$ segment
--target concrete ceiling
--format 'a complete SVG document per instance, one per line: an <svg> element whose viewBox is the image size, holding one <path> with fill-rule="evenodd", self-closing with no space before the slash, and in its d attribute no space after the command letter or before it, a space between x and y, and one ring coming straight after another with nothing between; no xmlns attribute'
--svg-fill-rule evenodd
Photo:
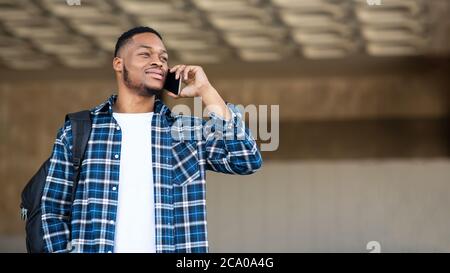
<svg viewBox="0 0 450 273"><path fill-rule="evenodd" d="M154 1L134 0L97 0L93 1L75 0L0 0L0 63L7 68L20 69L42 69L59 66L77 69L103 67L110 62L117 37L123 32L136 25L145 25L155 28L162 34L170 55L170 59L187 63L212 64L230 60L247 63L292 61L296 59L339 59L359 56L382 57L429 56L450 56L450 0L252 0L158 0Z"/></svg>

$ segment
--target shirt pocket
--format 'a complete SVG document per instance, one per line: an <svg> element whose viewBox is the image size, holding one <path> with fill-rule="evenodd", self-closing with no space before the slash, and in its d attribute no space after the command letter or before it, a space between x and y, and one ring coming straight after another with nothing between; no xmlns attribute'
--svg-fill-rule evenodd
<svg viewBox="0 0 450 273"><path fill-rule="evenodd" d="M193 181L197 180L200 176L199 161L198 156L198 152L195 146L188 142L179 142L174 145L172 149L173 155L173 180L176 185L183 186Z"/></svg>

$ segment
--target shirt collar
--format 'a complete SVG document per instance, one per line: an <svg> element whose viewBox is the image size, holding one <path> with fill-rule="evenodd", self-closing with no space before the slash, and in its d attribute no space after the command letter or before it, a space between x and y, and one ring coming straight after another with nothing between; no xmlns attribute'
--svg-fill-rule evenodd
<svg viewBox="0 0 450 273"><path fill-rule="evenodd" d="M92 111L94 115L101 114L105 114L112 115L113 112L112 107L115 103L117 99L118 94L113 94L104 102L93 109ZM155 99L154 108L154 114L158 114L162 116L169 116L170 118L171 114L170 109L158 98Z"/></svg>

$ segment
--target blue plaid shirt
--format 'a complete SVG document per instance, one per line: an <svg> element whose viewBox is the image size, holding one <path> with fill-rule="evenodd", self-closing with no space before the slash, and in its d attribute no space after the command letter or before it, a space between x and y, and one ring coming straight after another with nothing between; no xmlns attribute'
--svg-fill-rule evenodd
<svg viewBox="0 0 450 273"><path fill-rule="evenodd" d="M234 104L227 104L232 114L232 121L226 121L211 112L209 121L195 117L172 114L167 106L157 99L154 106L154 116L151 123L152 143L152 162L154 185L156 244L156 252L208 252L206 212L206 170L234 174L251 174L261 167L262 159L255 142L242 119L242 115ZM112 115L112 106L118 97L114 94L105 102L91 110L92 130L81 169L80 177L73 204L70 204L74 172L72 163L72 138L71 125L68 120L59 130L54 145L50 165L42 198L42 220L46 252L113 252L116 214L118 202L119 173L121 149L121 129ZM69 221L70 211L73 215Z"/></svg>

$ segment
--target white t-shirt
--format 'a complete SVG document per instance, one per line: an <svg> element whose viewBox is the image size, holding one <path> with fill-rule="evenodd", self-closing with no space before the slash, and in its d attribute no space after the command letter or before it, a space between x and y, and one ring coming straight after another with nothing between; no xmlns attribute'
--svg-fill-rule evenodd
<svg viewBox="0 0 450 273"><path fill-rule="evenodd" d="M155 240L154 187L152 165L151 136L151 120L153 116L153 112L143 113L115 113L114 111L113 116L119 124L122 136L121 142L120 169L118 193L118 203L115 233L115 243L114 252L145 252L156 253Z"/></svg>

